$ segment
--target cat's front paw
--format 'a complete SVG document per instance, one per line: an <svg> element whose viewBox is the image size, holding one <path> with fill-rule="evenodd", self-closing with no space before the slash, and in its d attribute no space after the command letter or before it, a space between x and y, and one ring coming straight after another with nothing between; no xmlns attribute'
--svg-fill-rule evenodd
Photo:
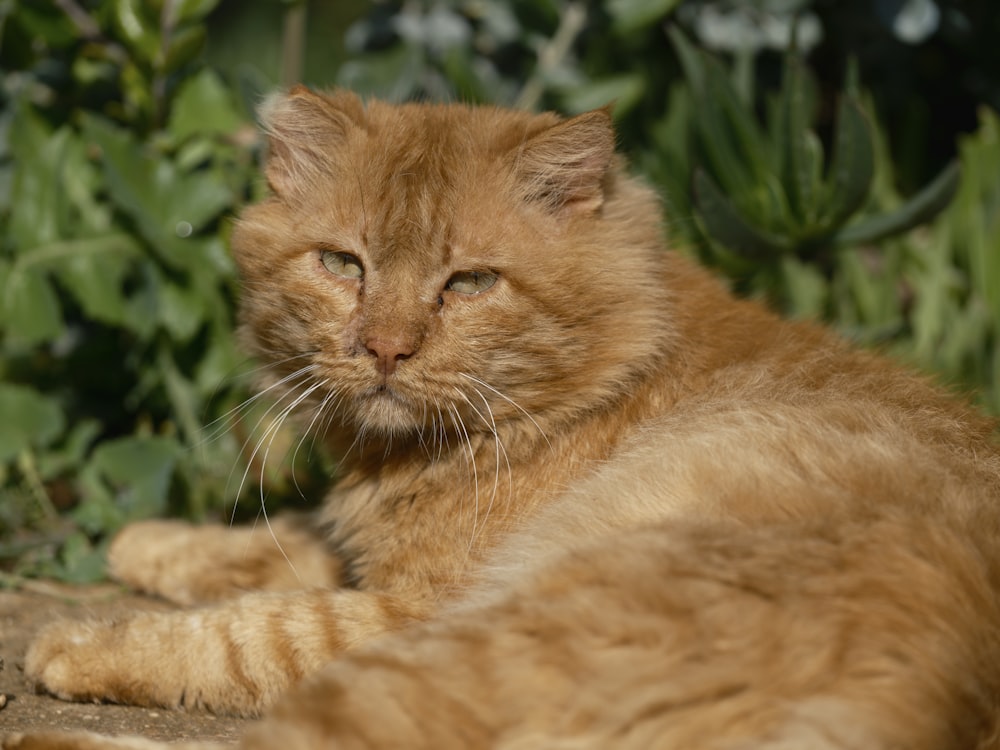
<svg viewBox="0 0 1000 750"><path fill-rule="evenodd" d="M110 576L137 590L157 595L184 606L214 603L235 598L254 590L298 590L306 588L333 588L340 582L340 567L319 537L300 519L279 516L265 528L231 528L220 525L195 525L173 520L142 521L126 526L113 540L108 553L108 567Z"/></svg>
<svg viewBox="0 0 1000 750"><path fill-rule="evenodd" d="M117 534L109 548L107 558L109 576L136 590L160 595L183 604L190 604L193 598L188 589L185 563L197 552L190 540L196 533L196 528L184 522L169 520L151 520L129 524Z"/></svg>
<svg viewBox="0 0 1000 750"><path fill-rule="evenodd" d="M112 578L138 591L159 596L182 606L188 606L230 598L244 590L240 576L240 567L252 564L240 556L250 551L246 543L242 544L229 529L219 526L197 526L177 520L146 520L127 525L113 539L107 554L108 573Z"/></svg>
<svg viewBox="0 0 1000 750"><path fill-rule="evenodd" d="M61 620L44 627L30 645L25 658L25 676L34 684L35 688L65 700L131 702L123 692L130 683L118 671L116 662L114 624L95 621L79 621Z"/></svg>

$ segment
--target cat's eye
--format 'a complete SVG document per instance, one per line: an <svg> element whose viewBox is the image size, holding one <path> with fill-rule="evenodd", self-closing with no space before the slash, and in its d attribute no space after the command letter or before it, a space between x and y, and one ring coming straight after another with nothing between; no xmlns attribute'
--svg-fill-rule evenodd
<svg viewBox="0 0 1000 750"><path fill-rule="evenodd" d="M451 276L445 286L445 290L468 295L480 293L492 287L498 279L498 274L482 271L460 271Z"/></svg>
<svg viewBox="0 0 1000 750"><path fill-rule="evenodd" d="M323 265L330 273L344 278L355 279L359 279L363 277L364 271L359 259L350 253L328 250L321 250L320 255L320 259Z"/></svg>

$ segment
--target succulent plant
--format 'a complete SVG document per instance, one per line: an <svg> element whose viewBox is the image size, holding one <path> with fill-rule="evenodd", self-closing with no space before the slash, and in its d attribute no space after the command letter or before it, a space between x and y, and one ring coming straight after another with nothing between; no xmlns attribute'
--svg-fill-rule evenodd
<svg viewBox="0 0 1000 750"><path fill-rule="evenodd" d="M961 172L955 160L918 193L890 212L877 214L866 212L875 172L874 128L862 105L855 68L849 68L846 87L838 102L830 159L826 160L822 142L812 127L813 96L808 73L793 44L786 58L781 89L764 127L758 121L751 103L738 94L727 71L718 60L692 45L676 27L667 30L695 99L695 130L701 158L693 173L693 206L701 228L713 244L714 259L726 266L747 263L772 265L791 255L801 260L814 260L843 247L874 243L929 221L949 203L957 190Z"/></svg>

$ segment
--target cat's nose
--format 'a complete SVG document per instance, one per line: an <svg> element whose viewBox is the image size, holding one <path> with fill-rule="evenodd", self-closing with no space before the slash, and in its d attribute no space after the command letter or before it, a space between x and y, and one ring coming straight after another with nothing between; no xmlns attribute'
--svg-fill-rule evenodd
<svg viewBox="0 0 1000 750"><path fill-rule="evenodd" d="M365 347L370 354L376 358L378 371L386 378L396 371L397 363L410 357L414 352L416 347L413 343L401 337L370 337L365 342Z"/></svg>

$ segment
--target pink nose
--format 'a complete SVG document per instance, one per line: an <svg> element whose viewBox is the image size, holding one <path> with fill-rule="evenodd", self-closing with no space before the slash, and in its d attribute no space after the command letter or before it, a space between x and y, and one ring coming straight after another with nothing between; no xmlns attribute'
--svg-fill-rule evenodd
<svg viewBox="0 0 1000 750"><path fill-rule="evenodd" d="M395 371L399 361L409 358L414 353L415 347L412 343L397 337L376 337L368 338L365 342L365 346L368 352L376 358L378 370L385 377L392 375Z"/></svg>

